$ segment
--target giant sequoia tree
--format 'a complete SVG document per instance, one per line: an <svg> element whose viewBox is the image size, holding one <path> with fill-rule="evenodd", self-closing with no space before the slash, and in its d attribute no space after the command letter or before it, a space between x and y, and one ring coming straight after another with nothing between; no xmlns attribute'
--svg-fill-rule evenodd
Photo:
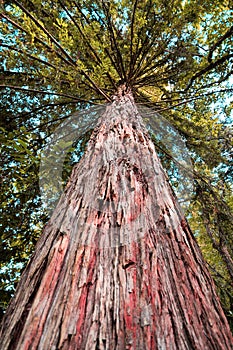
<svg viewBox="0 0 233 350"><path fill-rule="evenodd" d="M200 220L195 215L201 213L206 234L225 262L228 274L232 276L232 260L229 248L233 237L225 233L230 230L229 198L227 185L229 176L229 146L225 137L215 137L229 135L227 127L216 122L207 105L229 92L228 79L231 73L232 54L227 49L233 31L228 22L230 15L229 6L215 2L210 12L207 2L176 1L170 4L159 1L112 2L100 1L64 1L50 2L10 1L3 7L2 26L5 37L1 44L1 50L4 54L3 74L4 130L11 140L4 139L6 157L13 167L19 159L8 149L24 149L30 160L34 159L34 153L43 143L43 134L52 132L53 128L45 129L67 117L68 113L97 103L108 102L92 133L84 156L74 168L64 192L38 242L34 253L22 276L16 293L3 320L1 349L168 349L230 349L232 338L211 278L199 249L165 175L155 149L165 157L164 165L173 168L169 147L164 149L153 134L154 145L143 121L141 113L135 102L169 113L170 123L176 126L186 139L197 165L192 174L195 180L197 205L192 208L192 220ZM225 196L211 185L211 172L220 174ZM6 224L7 231L3 239L15 249L16 262L19 254ZM222 20L221 30L210 23L211 15ZM40 210L35 185L34 210L29 217L34 217L35 210ZM143 117L149 120L149 129L153 128L153 112ZM24 233L16 241L22 244L29 239ZM14 172L14 190L18 187L17 172ZM211 141L209 151L205 146L207 135ZM211 132L205 133L206 122L211 126ZM32 166L31 174L37 171L36 160ZM32 142L33 148L29 149L25 141ZM8 260L6 266L11 267L13 262ZM36 227L30 219L28 226ZM89 135L81 135L83 142ZM222 163L227 169L223 175ZM208 155L215 151L214 159ZM199 35L205 29L205 36Z"/></svg>

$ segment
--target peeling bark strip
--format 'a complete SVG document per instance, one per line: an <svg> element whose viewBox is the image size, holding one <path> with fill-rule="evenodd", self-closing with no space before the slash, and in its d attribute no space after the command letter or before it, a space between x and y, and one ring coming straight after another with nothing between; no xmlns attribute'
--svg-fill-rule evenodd
<svg viewBox="0 0 233 350"><path fill-rule="evenodd" d="M59 350L129 349L148 350L165 349L184 350L231 349L232 339L228 324L222 310L211 278L198 247L182 214L179 206L156 154L154 147L143 125L130 93L116 97L113 103L108 106L93 134L84 157L74 168L69 183L37 245L35 253L22 276L17 292L8 309L2 328L0 349L5 350Z"/></svg>

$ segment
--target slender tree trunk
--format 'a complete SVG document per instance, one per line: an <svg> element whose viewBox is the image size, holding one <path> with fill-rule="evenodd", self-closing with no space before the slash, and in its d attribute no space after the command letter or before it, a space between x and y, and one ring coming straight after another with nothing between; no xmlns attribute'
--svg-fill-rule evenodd
<svg viewBox="0 0 233 350"><path fill-rule="evenodd" d="M229 327L215 292L214 285L195 240L182 213L157 156L152 142L147 134L130 93L118 97L106 110L99 124L94 131L83 159L74 167L69 183L37 245L35 253L23 274L15 296L8 309L2 328L1 349L80 350L111 349L154 349L199 349L231 349L232 339Z"/></svg>
<svg viewBox="0 0 233 350"><path fill-rule="evenodd" d="M229 252L228 248L225 244L221 244L218 250L222 257L222 258L226 265L227 269L228 272L233 282L233 260Z"/></svg>

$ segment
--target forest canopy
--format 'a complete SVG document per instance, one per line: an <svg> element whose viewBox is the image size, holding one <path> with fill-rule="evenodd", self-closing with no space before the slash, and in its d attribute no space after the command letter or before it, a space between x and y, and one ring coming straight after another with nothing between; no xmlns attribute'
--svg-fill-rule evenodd
<svg viewBox="0 0 233 350"><path fill-rule="evenodd" d="M1 309L5 309L14 291L21 272L33 251L37 240L48 218L48 214L42 203L39 179L41 156L46 145L60 124L75 114L82 122L87 110L111 102L119 84L124 83L131 88L136 102L147 126L175 192L181 181L184 189L192 183L185 208L187 217L215 280L221 301L229 321L233 325L233 300L232 285L233 281L232 178L232 68L233 6L231 1L177 0L108 1L104 0L80 1L57 0L53 1L1 1L0 43L1 143L1 196L2 222L0 253L0 274L1 282L0 297ZM155 126L159 115L167 122L168 130L176 130L185 145L192 165L185 173L187 184L178 171L182 165L182 160L174 157L171 144L157 135ZM87 123L67 151L63 169L63 180L65 184L74 163L81 158L94 126Z"/></svg>

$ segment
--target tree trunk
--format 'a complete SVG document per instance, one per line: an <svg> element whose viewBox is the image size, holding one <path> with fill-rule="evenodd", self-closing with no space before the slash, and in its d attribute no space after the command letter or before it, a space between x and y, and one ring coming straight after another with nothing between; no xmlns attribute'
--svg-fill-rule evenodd
<svg viewBox="0 0 233 350"><path fill-rule="evenodd" d="M36 250L20 281L16 294L9 307L2 328L1 349L79 350L111 349L154 349L199 349L231 349L232 339L230 330L215 291L214 285L196 242L182 213L157 156L153 145L138 113L131 93L116 97L113 103L109 105L93 133L84 157L74 168L69 182L58 204L37 245Z"/></svg>

